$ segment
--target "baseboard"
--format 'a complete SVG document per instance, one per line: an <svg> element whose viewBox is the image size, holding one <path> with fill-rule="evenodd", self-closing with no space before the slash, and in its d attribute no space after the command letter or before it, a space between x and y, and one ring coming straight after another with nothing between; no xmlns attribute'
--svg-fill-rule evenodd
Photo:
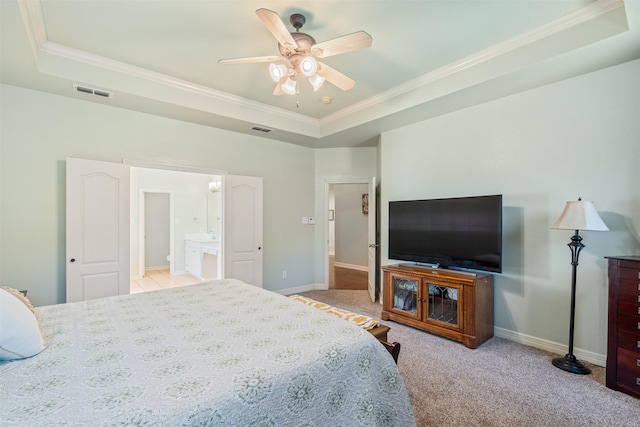
<svg viewBox="0 0 640 427"><path fill-rule="evenodd" d="M561 356L567 353L567 345L554 342L535 337L505 329L504 328L494 327L494 336L502 338L522 344L561 355ZM579 349L574 347L574 355L580 360L592 363L598 366L606 367L606 355L596 353Z"/></svg>
<svg viewBox="0 0 640 427"><path fill-rule="evenodd" d="M145 271L162 270L171 268L169 264L166 265L154 266L145 267Z"/></svg>
<svg viewBox="0 0 640 427"><path fill-rule="evenodd" d="M339 267L343 268L352 269L360 271L368 271L368 266L355 265L351 264L344 263L338 262L334 262L334 267Z"/></svg>
<svg viewBox="0 0 640 427"><path fill-rule="evenodd" d="M273 292L283 295L289 295L301 293L309 291L318 290L327 290L327 286L323 284L312 284L308 285L297 287L277 290Z"/></svg>

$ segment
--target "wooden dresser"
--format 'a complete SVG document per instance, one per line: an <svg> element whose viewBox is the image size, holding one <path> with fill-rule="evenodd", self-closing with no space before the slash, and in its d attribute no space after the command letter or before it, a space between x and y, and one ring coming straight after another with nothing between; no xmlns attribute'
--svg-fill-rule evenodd
<svg viewBox="0 0 640 427"><path fill-rule="evenodd" d="M608 261L609 294L608 311L608 335L606 373L606 387L640 398L640 256L622 256L620 257L606 257Z"/></svg>

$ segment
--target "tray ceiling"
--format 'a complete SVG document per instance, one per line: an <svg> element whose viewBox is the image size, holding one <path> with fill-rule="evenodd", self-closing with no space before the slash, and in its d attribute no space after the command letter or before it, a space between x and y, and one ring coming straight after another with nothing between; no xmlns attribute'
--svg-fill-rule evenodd
<svg viewBox="0 0 640 427"><path fill-rule="evenodd" d="M2 82L38 90L245 133L255 133L254 127L271 130L258 135L312 148L371 145L381 132L458 109L640 57L640 4L639 0L491 1L258 1L120 1L2 0ZM276 11L287 25L291 13L302 13L308 18L302 30L321 42L363 29L373 37L372 47L328 58L323 61L357 81L353 89L345 92L326 84L316 93L309 85L301 85L299 96L272 96L274 84L269 77L268 64L219 65L218 59L278 54L277 42L254 13L261 6ZM72 90L74 84L114 94L107 97ZM330 104L321 103L320 97L331 97Z"/></svg>

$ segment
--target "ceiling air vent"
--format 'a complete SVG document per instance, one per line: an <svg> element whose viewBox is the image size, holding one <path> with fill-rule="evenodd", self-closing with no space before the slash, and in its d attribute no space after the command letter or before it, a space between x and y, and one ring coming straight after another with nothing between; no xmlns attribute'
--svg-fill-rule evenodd
<svg viewBox="0 0 640 427"><path fill-rule="evenodd" d="M89 94L106 98L112 98L114 93L106 91L98 89L91 88L84 86L79 85L74 83L73 87L75 91L83 93Z"/></svg>
<svg viewBox="0 0 640 427"><path fill-rule="evenodd" d="M266 133L271 132L272 129L267 128L259 126L254 126L250 129L254 131L262 132Z"/></svg>

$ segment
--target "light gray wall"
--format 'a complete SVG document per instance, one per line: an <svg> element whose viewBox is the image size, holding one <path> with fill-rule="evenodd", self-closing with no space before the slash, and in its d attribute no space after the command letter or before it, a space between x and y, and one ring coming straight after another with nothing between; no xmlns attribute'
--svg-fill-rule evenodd
<svg viewBox="0 0 640 427"><path fill-rule="evenodd" d="M35 306L65 302L65 158L76 157L121 163L123 158L224 170L232 174L264 177L264 286L272 291L314 283L314 228L300 224L300 217L314 215L314 153L311 149L261 138L72 99L2 84L0 145L2 178L1 182L0 267L2 284L28 290ZM288 270L286 282L281 279L281 270Z"/></svg>
<svg viewBox="0 0 640 427"><path fill-rule="evenodd" d="M383 134L381 138L382 198L382 265L388 264L388 212L386 208L390 200L504 194L504 246L503 273L495 276L495 325L503 336L566 353L568 339L571 271L569 244L572 231L549 230L568 200L584 199L593 201L611 232L581 232L586 248L581 252L578 273L575 342L576 354L603 364L606 351L607 306L607 255L640 255L640 62L635 61L453 113Z"/></svg>

